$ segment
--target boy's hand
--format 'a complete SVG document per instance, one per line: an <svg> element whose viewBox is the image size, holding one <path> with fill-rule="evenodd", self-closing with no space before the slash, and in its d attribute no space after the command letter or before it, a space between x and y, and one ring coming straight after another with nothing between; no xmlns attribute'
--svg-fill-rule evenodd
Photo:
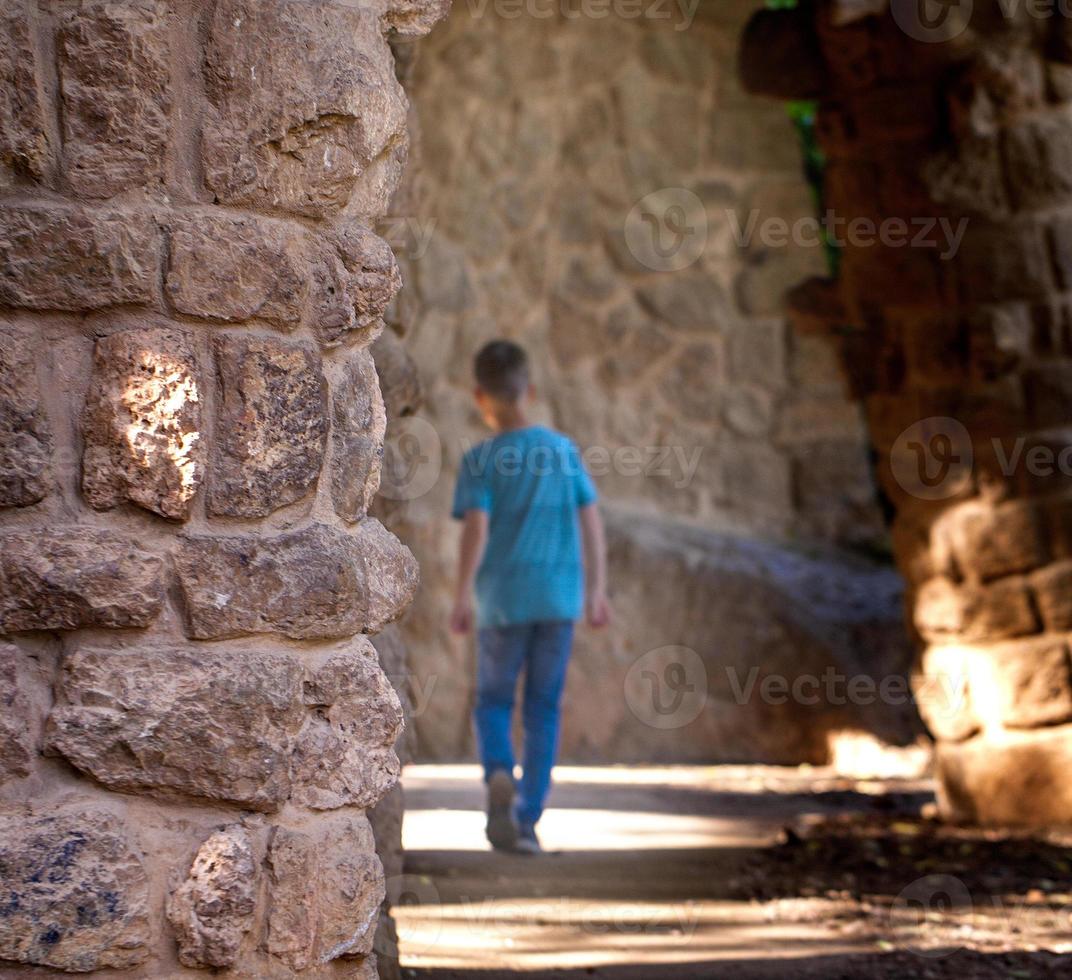
<svg viewBox="0 0 1072 980"><path fill-rule="evenodd" d="M604 628L609 624L611 617L609 602L604 592L598 592L589 596L586 603L586 617L589 626L596 629Z"/></svg>
<svg viewBox="0 0 1072 980"><path fill-rule="evenodd" d="M456 600L450 616L450 628L452 632L459 634L465 634L471 632L473 625L473 613L471 604L465 600Z"/></svg>

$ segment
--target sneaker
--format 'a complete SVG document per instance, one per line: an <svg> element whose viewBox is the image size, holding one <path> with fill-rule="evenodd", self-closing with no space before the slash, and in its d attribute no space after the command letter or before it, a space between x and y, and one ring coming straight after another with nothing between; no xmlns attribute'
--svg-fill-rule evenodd
<svg viewBox="0 0 1072 980"><path fill-rule="evenodd" d="M503 769L495 771L488 780L487 787L488 798L486 835L494 850L513 851L517 843L518 831L513 815L513 803L515 791L514 781L510 773Z"/></svg>
<svg viewBox="0 0 1072 980"><path fill-rule="evenodd" d="M517 853L527 855L539 855L544 853L543 849L537 837L534 827L530 826L523 826L519 829L516 843L514 849Z"/></svg>

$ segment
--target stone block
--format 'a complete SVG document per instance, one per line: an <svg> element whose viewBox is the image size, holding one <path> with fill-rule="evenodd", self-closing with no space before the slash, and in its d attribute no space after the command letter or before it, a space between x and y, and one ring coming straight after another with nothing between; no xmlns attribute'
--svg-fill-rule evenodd
<svg viewBox="0 0 1072 980"><path fill-rule="evenodd" d="M1004 128L1003 150L1004 164L1003 171L1009 183L1013 206L1020 210L1032 210L1064 203L1072 189L1072 112L1067 106L1047 114L1032 114Z"/></svg>
<svg viewBox="0 0 1072 980"><path fill-rule="evenodd" d="M670 342L655 320L632 302L615 308L609 313L604 327L595 338L599 348L596 352L604 358L596 373L600 381L609 386L626 386L634 383L652 369L671 348Z"/></svg>
<svg viewBox="0 0 1072 980"><path fill-rule="evenodd" d="M341 379L333 389L333 412L334 418L332 472L332 491L335 510L345 521L356 522L364 517L379 487L387 419L375 364L371 353L361 352L349 360L344 367Z"/></svg>
<svg viewBox="0 0 1072 980"><path fill-rule="evenodd" d="M1069 824L1072 819L1072 790L1066 776L1072 766L1072 726L1062 726L1050 730L982 737L960 744L939 744L937 758L940 791L939 802L943 817L951 821L1007 827L1037 828Z"/></svg>
<svg viewBox="0 0 1072 980"><path fill-rule="evenodd" d="M969 304L1037 298L1053 290L1050 258L1042 226L1034 223L1012 223L997 226L976 220L967 226L960 249L951 261L961 302Z"/></svg>
<svg viewBox="0 0 1072 980"><path fill-rule="evenodd" d="M115 815L83 802L57 811L54 803L0 812L0 878L3 882L4 904L0 922L0 959L67 972L86 972L105 969L129 969L146 960L150 938L148 882L144 869L121 821Z"/></svg>
<svg viewBox="0 0 1072 980"><path fill-rule="evenodd" d="M1069 399L1072 394L1072 366L1066 361L1033 366L1023 373L1023 382L1027 413L1032 427L1043 429L1055 428L1066 424L1068 419L1067 408Z"/></svg>
<svg viewBox="0 0 1072 980"><path fill-rule="evenodd" d="M378 803L397 782L401 767L393 747L404 725L400 700L379 665L376 653L368 641L361 637L346 651L330 658L305 685L305 703L313 710L297 741L294 759L295 802L319 810L350 806L366 809Z"/></svg>
<svg viewBox="0 0 1072 980"><path fill-rule="evenodd" d="M244 936L253 927L258 881L258 869L248 832L238 823L213 833L199 848L185 880L169 897L167 914L176 935L180 962L187 967L222 968L236 963Z"/></svg>
<svg viewBox="0 0 1072 980"><path fill-rule="evenodd" d="M719 417L720 394L724 356L717 337L713 337L709 343L691 343L679 353L663 373L660 382L664 399L672 410L680 413L684 418L704 422L709 422Z"/></svg>
<svg viewBox="0 0 1072 980"><path fill-rule="evenodd" d="M724 330L734 322L729 303L722 288L713 276L684 273L659 276L652 284L639 287L637 294L641 304L675 331L699 331L712 333Z"/></svg>
<svg viewBox="0 0 1072 980"><path fill-rule="evenodd" d="M161 0L137 0L126 2L105 1L62 10L57 46L66 179L78 195L108 197L133 187L161 185L164 175L171 91L167 5Z"/></svg>
<svg viewBox="0 0 1072 980"><path fill-rule="evenodd" d="M89 627L123 628L148 626L157 618L163 604L162 560L138 548L131 539L106 531L76 526L58 528L0 532L0 632L75 629Z"/></svg>
<svg viewBox="0 0 1072 980"><path fill-rule="evenodd" d="M39 83L33 40L31 36L29 19L24 9L13 6L0 17L0 79L5 97L0 103L0 162L8 172L8 181L20 178L41 181L49 169L51 151L46 112Z"/></svg>
<svg viewBox="0 0 1072 980"><path fill-rule="evenodd" d="M1030 571L1045 563L1048 556L1046 538L1037 508L1030 503L1012 502L995 507L972 502L959 509L951 531L953 546L958 566L966 577L986 582L1002 576Z"/></svg>
<svg viewBox="0 0 1072 980"><path fill-rule="evenodd" d="M297 972L338 959L366 956L371 952L380 907L385 891L382 867L374 852L373 832L364 816L332 819L309 833L282 827L276 828L269 848L270 888L267 951Z"/></svg>
<svg viewBox="0 0 1072 980"><path fill-rule="evenodd" d="M177 329L139 327L102 337L96 342L92 380L84 411L82 431L84 446L82 482L84 497L93 508L106 509L128 501L164 517L184 521L205 474L201 436L203 384L188 333Z"/></svg>
<svg viewBox="0 0 1072 980"><path fill-rule="evenodd" d="M301 323L309 275L302 256L307 244L302 229L290 223L252 216L209 213L177 214L170 218L170 243L165 291L171 306L180 313L212 320L235 322L256 318L288 330Z"/></svg>
<svg viewBox="0 0 1072 980"><path fill-rule="evenodd" d="M290 758L294 740L304 720L301 666L285 654L228 651L226 656L205 648L169 649L82 649L66 658L58 685L57 704L50 715L46 735L47 747L113 790L170 798L185 797L225 802L260 811L274 811L290 796Z"/></svg>
<svg viewBox="0 0 1072 980"><path fill-rule="evenodd" d="M1040 624L1024 580L1018 577L1003 579L985 586L959 585L944 577L935 577L923 584L916 594L913 613L916 626L925 638L936 643L960 640L966 642L984 642L1024 636L1037 632Z"/></svg>
<svg viewBox="0 0 1072 980"><path fill-rule="evenodd" d="M51 426L41 402L41 394L36 372L32 342L28 336L15 333L5 327L0 334L0 507L26 506L44 499L51 489L50 461L53 449Z"/></svg>
<svg viewBox="0 0 1072 980"><path fill-rule="evenodd" d="M207 508L214 515L238 517L262 517L305 496L317 482L325 453L328 431L328 392L318 353L308 345L287 343L273 338L244 335L218 337L215 347L222 397L216 421Z"/></svg>
<svg viewBox="0 0 1072 980"><path fill-rule="evenodd" d="M993 719L1008 728L1031 728L1047 726L1072 720L1072 670L1066 643L1047 638L1041 640L1002 644L977 652L973 663L971 684L982 703L993 706Z"/></svg>
<svg viewBox="0 0 1072 980"><path fill-rule="evenodd" d="M296 0L265 4L250 0L224 0L216 5L208 26L205 65L205 88L212 110L203 130L202 155L206 182L220 202L272 208L317 217L335 213L347 204L360 178L384 182L387 197L401 175L400 167L378 168L377 164L404 152L407 101L393 70L393 58L382 32L379 10L347 4L314 7Z"/></svg>
<svg viewBox="0 0 1072 980"><path fill-rule="evenodd" d="M474 301L474 292L468 271L464 251L441 234L433 234L422 257L414 265L416 291L426 308L446 313L459 313L472 306Z"/></svg>
<svg viewBox="0 0 1072 980"><path fill-rule="evenodd" d="M252 633L276 632L297 639L319 639L349 636L359 632L375 633L402 614L417 588L418 572L412 553L377 521L367 518L350 534L321 524L272 538L252 537L192 537L184 540L174 558L185 603L189 636L199 639L223 638Z"/></svg>
<svg viewBox="0 0 1072 980"><path fill-rule="evenodd" d="M445 17L450 8L450 0L392 0L385 15L385 23L395 32L405 37L416 37L426 35L438 21Z"/></svg>
<svg viewBox="0 0 1072 980"><path fill-rule="evenodd" d="M1035 573L1030 580L1034 597L1046 629L1053 632L1072 632L1072 563L1067 561L1052 565Z"/></svg>
<svg viewBox="0 0 1072 980"><path fill-rule="evenodd" d="M385 330L370 348L379 378L381 392L388 419L396 420L416 412L422 401L421 381L417 365L394 330Z"/></svg>
<svg viewBox="0 0 1072 980"><path fill-rule="evenodd" d="M786 334L784 322L780 321L753 321L734 327L729 336L729 372L734 380L751 382L772 388L782 387L786 376Z"/></svg>
<svg viewBox="0 0 1072 980"><path fill-rule="evenodd" d="M0 305L33 309L77 311L128 303L154 304L159 262L160 238L150 214L50 206L13 206L0 209Z"/></svg>
<svg viewBox="0 0 1072 980"><path fill-rule="evenodd" d="M726 490L731 506L745 513L759 516L766 515L786 520L792 512L793 504L792 464L790 458L765 444L750 440L738 439L724 446L723 451L726 455Z"/></svg>
<svg viewBox="0 0 1072 980"><path fill-rule="evenodd" d="M963 741L978 733L982 725L972 697L971 671L970 662L972 650L959 646L932 646L924 652L921 675L913 678L913 692L921 717L934 737L944 741Z"/></svg>
<svg viewBox="0 0 1072 980"><path fill-rule="evenodd" d="M9 781L30 775L37 752L37 709L32 700L24 667L25 654L11 643L0 642L0 786Z"/></svg>
<svg viewBox="0 0 1072 980"><path fill-rule="evenodd" d="M311 319L322 344L327 347L353 341L369 344L383 330L382 318L401 286L402 280L393 252L389 244L359 223L351 222L329 234L320 245L314 265Z"/></svg>

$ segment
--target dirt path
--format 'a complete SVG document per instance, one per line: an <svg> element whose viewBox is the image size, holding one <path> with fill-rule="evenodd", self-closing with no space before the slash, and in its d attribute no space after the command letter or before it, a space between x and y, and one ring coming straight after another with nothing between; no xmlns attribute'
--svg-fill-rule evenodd
<svg viewBox="0 0 1072 980"><path fill-rule="evenodd" d="M952 887L924 862L907 856L897 834L920 840L910 824L932 798L926 783L853 783L819 772L762 768L563 768L540 831L545 847L557 853L536 859L490 853L483 841L482 789L476 767L419 767L406 770L405 889L411 903L396 909L402 943L403 976L414 978L603 978L607 980L684 980L688 978L813 978L981 978L1072 977L1068 958L1049 954L1069 938L1071 900L1060 900L1057 883L1033 905L956 908L921 890ZM881 844L845 824L882 828ZM1030 882L1005 883L1037 898ZM843 835L855 843L830 851ZM833 821L840 821L836 835L823 834ZM951 854L963 854L962 841L953 844Z"/></svg>

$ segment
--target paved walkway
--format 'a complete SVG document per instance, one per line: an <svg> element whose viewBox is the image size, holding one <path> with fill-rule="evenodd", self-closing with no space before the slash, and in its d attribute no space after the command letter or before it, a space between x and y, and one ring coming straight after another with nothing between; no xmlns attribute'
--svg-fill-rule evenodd
<svg viewBox="0 0 1072 980"><path fill-rule="evenodd" d="M537 859L489 853L483 838L483 795L477 768L468 766L415 766L405 771L407 890L414 904L397 908L404 976L434 980L523 976L529 980L591 977L624 980L683 980L687 978L793 978L973 976L969 971L944 972L941 963L896 949L851 902L842 909L826 895L762 902L741 897L738 874L752 856L778 842L787 827L812 815L888 809L892 803L917 810L931 798L927 783L848 782L821 771L746 767L692 768L564 768L556 771L556 787L540 830L543 843L553 854Z"/></svg>

